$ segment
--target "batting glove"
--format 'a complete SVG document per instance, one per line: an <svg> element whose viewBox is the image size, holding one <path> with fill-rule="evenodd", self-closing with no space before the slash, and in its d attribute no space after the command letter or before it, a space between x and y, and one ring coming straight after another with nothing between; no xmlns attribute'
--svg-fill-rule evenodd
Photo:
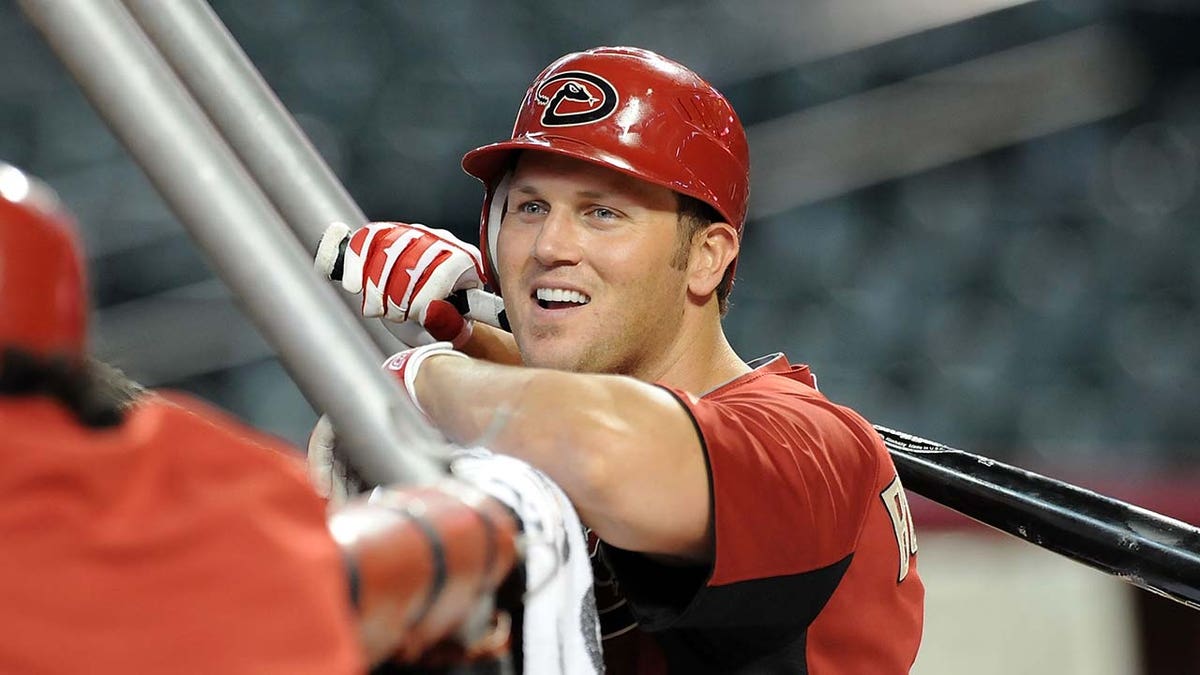
<svg viewBox="0 0 1200 675"><path fill-rule="evenodd" d="M343 260L341 282L346 291L362 295L362 314L366 317L381 317L396 323L416 322L435 339L447 341L460 348L471 336L472 322L463 317L446 299L455 292L482 287L483 265L479 249L458 239L446 230L429 228L423 225L394 222L371 223L352 232L343 224L332 225L325 233L318 251L318 266L330 274L342 241L349 237Z"/></svg>

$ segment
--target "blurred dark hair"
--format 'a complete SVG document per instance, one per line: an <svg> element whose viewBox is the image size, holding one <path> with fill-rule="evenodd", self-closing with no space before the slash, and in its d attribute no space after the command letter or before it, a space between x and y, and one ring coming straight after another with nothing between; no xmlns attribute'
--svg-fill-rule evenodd
<svg viewBox="0 0 1200 675"><path fill-rule="evenodd" d="M116 426L122 422L126 411L144 391L142 387L129 379L119 370L105 363L92 359L75 362L59 357L41 357L20 348L8 347L0 350L0 397L14 397L44 395L57 400L75 415L81 424L88 427L101 428Z"/></svg>

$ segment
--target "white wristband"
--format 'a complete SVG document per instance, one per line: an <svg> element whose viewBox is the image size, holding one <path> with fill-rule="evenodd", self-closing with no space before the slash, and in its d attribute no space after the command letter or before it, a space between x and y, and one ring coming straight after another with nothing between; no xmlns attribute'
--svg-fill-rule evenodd
<svg viewBox="0 0 1200 675"><path fill-rule="evenodd" d="M401 376L401 380L410 399L414 405L428 421L428 416L418 400L415 389L415 377L423 361L432 356L443 355L470 358L465 354L454 349L451 343L442 341L400 352L394 355L384 362L383 367L388 370L399 372Z"/></svg>

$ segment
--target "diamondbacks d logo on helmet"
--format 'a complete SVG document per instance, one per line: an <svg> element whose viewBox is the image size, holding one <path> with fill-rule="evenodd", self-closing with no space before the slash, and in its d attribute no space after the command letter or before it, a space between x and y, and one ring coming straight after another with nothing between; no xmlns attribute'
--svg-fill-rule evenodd
<svg viewBox="0 0 1200 675"><path fill-rule="evenodd" d="M583 71L568 71L556 75L548 79L539 86L535 93L536 102L544 106L540 124L547 127L573 126L597 122L609 116L617 107L618 97L613 85L598 75Z"/></svg>

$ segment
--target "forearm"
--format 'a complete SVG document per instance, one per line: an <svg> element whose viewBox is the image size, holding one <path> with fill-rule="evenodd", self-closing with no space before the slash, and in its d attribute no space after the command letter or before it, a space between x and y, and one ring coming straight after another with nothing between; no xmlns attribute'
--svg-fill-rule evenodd
<svg viewBox="0 0 1200 675"><path fill-rule="evenodd" d="M522 459L545 472L566 492L584 522L607 541L626 549L701 558L708 550L708 481L703 454L690 418L669 394L654 386L625 377L503 366L470 359L433 357L420 368L415 385L418 400L428 416L452 441L467 446L479 445Z"/></svg>
<svg viewBox="0 0 1200 675"><path fill-rule="evenodd" d="M563 392L577 378L572 374L540 369L512 367L473 359L430 358L422 367L414 383L417 397L424 412L449 439L462 446L483 446L524 460L546 472L576 501L586 502L596 480L595 473L602 462L600 453L586 452L573 437L585 426L596 432L595 422L580 417L595 417L584 412L586 404L578 406L547 406L551 391ZM576 399L583 394L575 391Z"/></svg>

